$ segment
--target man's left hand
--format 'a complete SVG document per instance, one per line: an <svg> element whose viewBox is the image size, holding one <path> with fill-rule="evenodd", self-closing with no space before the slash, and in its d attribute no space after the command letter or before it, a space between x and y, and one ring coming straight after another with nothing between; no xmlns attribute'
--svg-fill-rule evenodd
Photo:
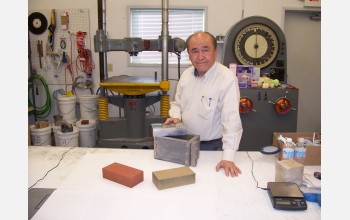
<svg viewBox="0 0 350 220"><path fill-rule="evenodd" d="M217 173L220 169L220 168L224 168L225 174L226 176L230 176L231 175L232 177L237 176L240 174L241 174L241 170L232 162L227 160L222 160L217 164L216 169Z"/></svg>

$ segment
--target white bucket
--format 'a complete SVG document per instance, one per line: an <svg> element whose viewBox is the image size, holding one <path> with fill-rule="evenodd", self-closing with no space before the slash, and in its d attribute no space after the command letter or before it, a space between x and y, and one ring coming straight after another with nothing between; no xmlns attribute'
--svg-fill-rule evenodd
<svg viewBox="0 0 350 220"><path fill-rule="evenodd" d="M96 133L97 124L95 120L89 120L89 124L81 124L82 120L79 120L76 124L76 125L79 129L79 133L80 147L95 147L96 143L96 141L97 131Z"/></svg>
<svg viewBox="0 0 350 220"><path fill-rule="evenodd" d="M63 95L57 97L58 101L58 106L60 115L62 115L64 121L65 120L67 122L72 124L77 121L75 109L76 103L76 96L69 96Z"/></svg>
<svg viewBox="0 0 350 220"><path fill-rule="evenodd" d="M31 141L33 145L38 146L43 146L52 145L52 141L51 136L52 130L50 124L48 127L44 128L35 128L35 125L31 125L30 127L31 137Z"/></svg>
<svg viewBox="0 0 350 220"><path fill-rule="evenodd" d="M81 95L79 96L80 106L80 119L90 119L97 120L98 116L98 96L96 95L90 94L92 95Z"/></svg>
<svg viewBox="0 0 350 220"><path fill-rule="evenodd" d="M79 128L75 126L73 126L73 131L71 132L62 132L61 129L56 129L52 132L54 132L54 135L56 146L70 147L79 146Z"/></svg>

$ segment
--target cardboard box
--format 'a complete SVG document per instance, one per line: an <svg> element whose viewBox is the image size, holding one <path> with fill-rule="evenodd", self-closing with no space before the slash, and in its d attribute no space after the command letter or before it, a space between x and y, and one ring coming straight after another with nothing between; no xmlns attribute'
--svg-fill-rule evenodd
<svg viewBox="0 0 350 220"><path fill-rule="evenodd" d="M250 87L250 83L252 79L255 79L254 66L252 65L238 65L237 68L237 76L240 88L246 88Z"/></svg>
<svg viewBox="0 0 350 220"><path fill-rule="evenodd" d="M301 185L303 181L304 167L305 166L293 159L287 159L289 160L284 160L276 161L275 166L275 182L293 182L301 186Z"/></svg>
<svg viewBox="0 0 350 220"><path fill-rule="evenodd" d="M301 159L295 158L293 159L304 165L321 165L321 145L316 145L308 144L310 145L306 145L306 153L305 158ZM274 132L273 135L273 141L272 145L277 146L278 146L282 149L279 153L279 160L282 160L282 153L283 143L279 141L278 140L278 136L281 135L285 138L290 137L288 138L292 138L293 142L296 143L298 138L302 137L305 139L312 141L314 132L310 132L290 133L284 133Z"/></svg>

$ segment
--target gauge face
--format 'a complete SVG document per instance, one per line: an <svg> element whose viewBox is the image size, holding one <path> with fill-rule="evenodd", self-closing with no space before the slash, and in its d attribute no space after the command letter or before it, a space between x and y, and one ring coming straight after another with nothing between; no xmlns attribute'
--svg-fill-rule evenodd
<svg viewBox="0 0 350 220"><path fill-rule="evenodd" d="M267 26L262 24L250 24L241 29L241 30L237 35L234 40L233 49L234 55L239 62L243 65L253 65L257 67L263 68L269 65L274 61L277 56L279 48L279 44L277 36L273 30Z"/></svg>

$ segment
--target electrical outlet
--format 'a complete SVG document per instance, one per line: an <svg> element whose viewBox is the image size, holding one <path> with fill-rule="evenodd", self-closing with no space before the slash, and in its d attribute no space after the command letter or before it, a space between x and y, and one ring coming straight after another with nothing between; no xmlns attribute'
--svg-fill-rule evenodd
<svg viewBox="0 0 350 220"><path fill-rule="evenodd" d="M113 72L113 64L108 64L107 67L107 71L109 72Z"/></svg>

